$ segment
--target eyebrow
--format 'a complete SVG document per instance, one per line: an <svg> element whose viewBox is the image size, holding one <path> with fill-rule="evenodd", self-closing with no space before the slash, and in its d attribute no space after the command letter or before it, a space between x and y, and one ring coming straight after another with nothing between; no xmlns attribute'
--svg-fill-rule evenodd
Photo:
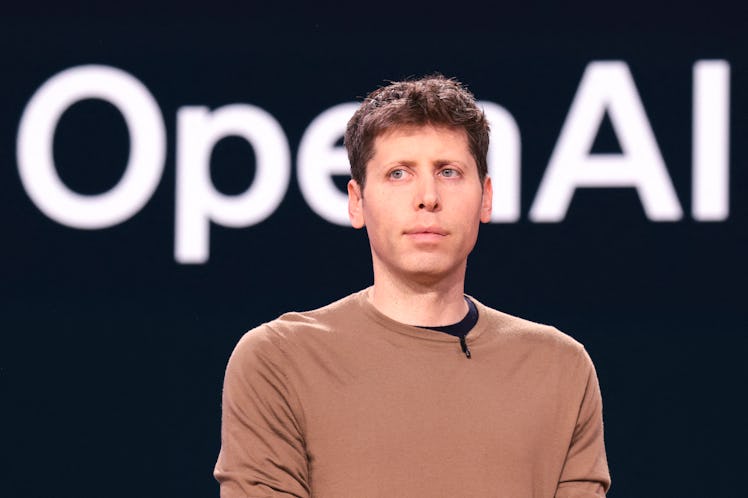
<svg viewBox="0 0 748 498"><path fill-rule="evenodd" d="M451 164L457 164L462 166L466 166L460 161L455 159L451 160L447 159L438 159L431 162L434 167L439 167ZM388 164L395 165L399 165L411 167L416 165L417 163L416 161L404 160L398 160Z"/></svg>

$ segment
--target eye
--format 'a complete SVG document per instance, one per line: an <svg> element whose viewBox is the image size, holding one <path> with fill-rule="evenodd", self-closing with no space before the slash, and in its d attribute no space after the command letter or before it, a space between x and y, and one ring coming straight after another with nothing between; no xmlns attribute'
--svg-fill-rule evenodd
<svg viewBox="0 0 748 498"><path fill-rule="evenodd" d="M402 169L396 169L392 171L391 171L388 176L393 179L400 179L404 178L406 172Z"/></svg>
<svg viewBox="0 0 748 498"><path fill-rule="evenodd" d="M438 173L445 177L450 178L454 177L459 176L459 172L456 169L452 168L444 168Z"/></svg>

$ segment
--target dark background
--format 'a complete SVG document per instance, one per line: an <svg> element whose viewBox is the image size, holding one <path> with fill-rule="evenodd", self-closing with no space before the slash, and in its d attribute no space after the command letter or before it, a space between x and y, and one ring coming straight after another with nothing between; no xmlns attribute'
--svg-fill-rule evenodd
<svg viewBox="0 0 748 498"><path fill-rule="evenodd" d="M557 326L585 344L596 364L605 402L606 443L613 481L610 497L665 497L744 496L746 348L745 282L748 217L747 181L748 39L740 9L727 4L694 5L674 2L636 7L632 4L429 9L368 5L344 9L284 4L275 12L242 4L199 10L186 5L133 4L119 11L94 5L46 7L19 6L1 17L0 204L3 208L0 289L0 386L2 393L0 495L12 497L181 497L218 496L211 473L219 448L221 382L225 364L236 341L248 329L283 312L318 307L372 282L366 234L323 221L302 200L294 172L283 204L265 222L245 229L211 227L210 260L204 265L178 265L173 256L176 110L182 106L250 103L265 109L281 123L291 146L293 171L301 135L311 121L329 106L358 99L387 80L438 71L465 81L478 98L503 105L518 122L522 143L522 217L518 223L485 225L469 264L466 291L497 309ZM66 227L42 215L25 193L17 172L14 143L23 107L43 82L61 70L84 64L109 64L137 77L158 101L167 128L167 159L162 181L149 203L130 220L107 229L85 231ZM562 223L530 223L527 214L586 65L598 60L622 60L629 65L683 210L681 222L649 222L634 189L578 189ZM726 222L696 222L691 215L691 66L701 59L724 59L731 67L730 214ZM55 159L60 175L71 189L92 195L110 189L124 170L129 143L124 122L113 106L92 99L72 106L59 123L55 140ZM220 141L212 157L212 180L223 193L237 194L251 185L254 161L251 146L236 138ZM609 123L603 124L592 152L617 152L619 146Z"/></svg>

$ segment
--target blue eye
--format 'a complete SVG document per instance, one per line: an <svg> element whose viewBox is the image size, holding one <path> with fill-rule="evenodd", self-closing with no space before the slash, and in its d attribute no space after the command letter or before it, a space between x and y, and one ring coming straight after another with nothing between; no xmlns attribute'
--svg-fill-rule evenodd
<svg viewBox="0 0 748 498"><path fill-rule="evenodd" d="M394 179L402 179L404 176L405 172L401 169L397 169L390 172L389 176Z"/></svg>
<svg viewBox="0 0 748 498"><path fill-rule="evenodd" d="M441 170L440 174L445 177L453 177L458 175L458 173L455 169L451 168L446 168L442 170Z"/></svg>

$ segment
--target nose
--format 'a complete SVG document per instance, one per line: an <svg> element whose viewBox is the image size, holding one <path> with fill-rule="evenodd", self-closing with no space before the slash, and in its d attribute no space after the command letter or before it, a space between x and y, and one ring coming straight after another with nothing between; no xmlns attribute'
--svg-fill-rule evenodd
<svg viewBox="0 0 748 498"><path fill-rule="evenodd" d="M423 178L418 183L418 191L416 197L416 203L418 210L437 211L440 207L440 201L436 182L434 178Z"/></svg>

